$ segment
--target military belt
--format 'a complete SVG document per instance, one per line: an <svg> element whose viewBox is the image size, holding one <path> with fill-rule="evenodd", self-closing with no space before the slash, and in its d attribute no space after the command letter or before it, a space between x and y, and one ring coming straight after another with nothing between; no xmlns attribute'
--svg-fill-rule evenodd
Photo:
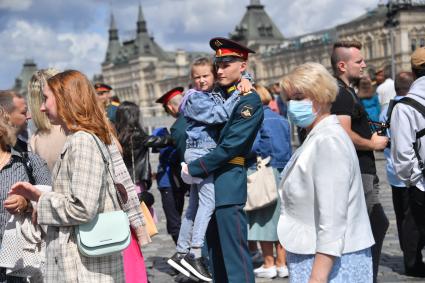
<svg viewBox="0 0 425 283"><path fill-rule="evenodd" d="M235 157L232 159L228 161L228 163L236 165L244 166L245 164L245 158L243 157L242 157L239 156Z"/></svg>

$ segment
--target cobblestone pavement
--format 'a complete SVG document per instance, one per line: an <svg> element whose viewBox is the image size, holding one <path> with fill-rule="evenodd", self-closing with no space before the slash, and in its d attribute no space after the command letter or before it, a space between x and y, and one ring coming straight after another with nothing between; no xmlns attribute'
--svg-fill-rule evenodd
<svg viewBox="0 0 425 283"><path fill-rule="evenodd" d="M379 270L378 281L383 283L402 282L425 282L425 280L404 276L403 271L402 255L399 246L396 225L391 196L391 191L386 179L385 166L385 161L382 153L377 153L377 166L381 189L381 201L390 222L390 226L386 236L382 252L381 262ZM153 242L143 249L148 275L148 277L151 283L188 282L196 282L180 276L175 276L171 267L165 262L175 251L175 247L171 238L166 232L165 223L165 219L161 204L160 194L156 188L152 188L156 201L154 205L159 221L158 224L159 234L153 238ZM289 281L286 279L257 279L255 283L266 282L282 283Z"/></svg>

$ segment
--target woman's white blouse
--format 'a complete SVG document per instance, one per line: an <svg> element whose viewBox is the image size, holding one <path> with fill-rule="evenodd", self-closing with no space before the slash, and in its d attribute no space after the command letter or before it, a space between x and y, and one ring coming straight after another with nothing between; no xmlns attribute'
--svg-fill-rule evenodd
<svg viewBox="0 0 425 283"><path fill-rule="evenodd" d="M281 213L278 225L278 234L279 240L286 250L293 253L304 254L314 254L318 252L335 256L364 249L373 245L374 241L370 226L362 185L359 163L356 152L351 140L339 123L335 115L330 115L318 123L309 134L303 144L293 155L282 174L282 180L279 186L279 192L281 199Z"/></svg>

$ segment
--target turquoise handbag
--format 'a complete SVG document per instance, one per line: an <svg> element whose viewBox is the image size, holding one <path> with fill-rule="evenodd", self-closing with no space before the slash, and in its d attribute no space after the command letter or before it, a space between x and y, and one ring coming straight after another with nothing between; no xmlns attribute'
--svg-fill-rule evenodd
<svg viewBox="0 0 425 283"><path fill-rule="evenodd" d="M118 210L114 211L109 211L97 214L90 222L81 224L75 227L76 241L80 253L87 257L99 257L119 253L129 246L131 237L130 226L127 214L122 210ZM117 191L117 196L120 202L125 203L127 202L127 196L122 194L126 191L122 191L122 184L117 184L114 179L114 175L109 170L109 163L104 154L97 139L92 135L101 153L105 166L114 182L114 186ZM106 195L107 188L104 188L104 194Z"/></svg>
<svg viewBox="0 0 425 283"><path fill-rule="evenodd" d="M87 257L95 257L104 256L120 252L126 248L127 248L130 243L130 230L128 217L124 211L119 210L117 211L112 211L98 214L93 220L88 223L82 224L76 227L77 244L80 252Z"/></svg>

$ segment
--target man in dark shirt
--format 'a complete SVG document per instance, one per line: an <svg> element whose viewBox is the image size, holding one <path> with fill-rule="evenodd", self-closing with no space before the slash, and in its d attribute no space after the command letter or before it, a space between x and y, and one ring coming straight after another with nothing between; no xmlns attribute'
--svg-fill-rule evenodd
<svg viewBox="0 0 425 283"><path fill-rule="evenodd" d="M362 176L363 185L371 226L375 241L375 245L372 248L373 272L374 283L376 281L380 256L383 242L389 223L387 218L379 201L379 180L376 173L374 150L382 150L387 146L388 138L372 132L369 126L367 113L361 103L354 90L350 85L361 77L366 66L361 51L361 43L354 41L341 41L334 44L331 60L332 67L339 86L339 92L337 97L331 108L331 113L337 115L339 121L350 137L356 149Z"/></svg>

